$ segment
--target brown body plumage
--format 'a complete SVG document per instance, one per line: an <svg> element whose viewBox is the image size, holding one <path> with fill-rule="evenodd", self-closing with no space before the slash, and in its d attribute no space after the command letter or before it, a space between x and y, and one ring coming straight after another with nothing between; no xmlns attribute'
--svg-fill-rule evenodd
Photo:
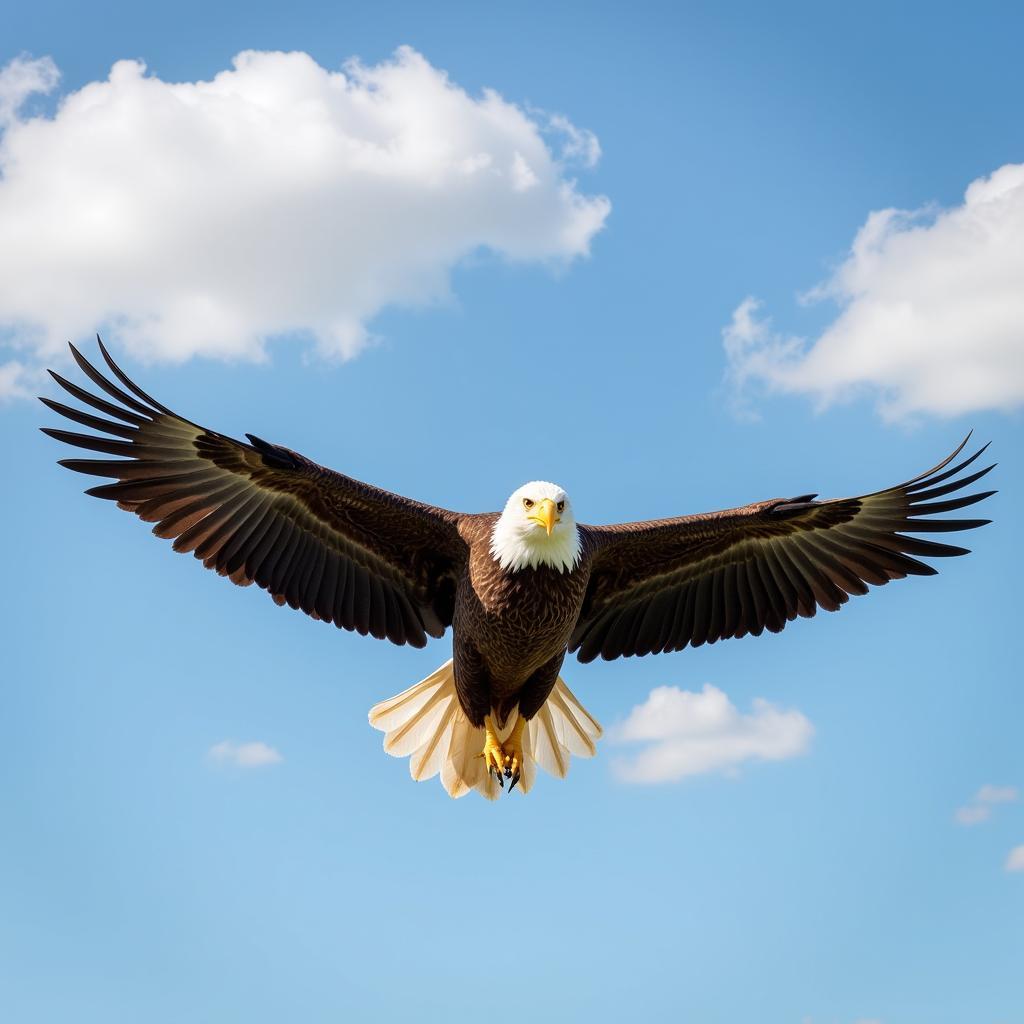
<svg viewBox="0 0 1024 1024"><path fill-rule="evenodd" d="M111 402L53 374L63 388L102 416L43 398L48 407L95 432L90 434L43 428L58 440L112 457L62 460L69 469L111 480L88 490L155 524L153 532L240 585L258 584L276 600L345 629L420 647L453 625L454 687L464 718L476 729L493 713L499 727L515 716L529 722L551 702L577 706L568 690L552 695L566 651L577 651L579 661L654 653L781 629L797 616L812 617L818 607L836 611L851 595L908 575L930 575L936 571L918 558L961 555L966 549L911 535L972 529L988 520L937 518L995 493L956 494L988 472L992 466L963 475L984 449L946 470L967 442L935 468L901 485L859 497L817 502L814 495L766 501L723 512L604 527L567 524L554 528L575 545L570 561L545 560L543 542L529 550L534 561L508 562L495 546L498 526L509 512L467 515L420 503L331 471L290 450L250 436L248 445L188 421L151 398L124 375L100 344L114 384L72 347L75 360ZM565 739L557 721L548 730Z"/></svg>
<svg viewBox="0 0 1024 1024"><path fill-rule="evenodd" d="M498 514L467 516L460 521L459 530L470 549L457 591L453 636L455 679L460 702L472 722L480 725L493 707L501 724L515 707L529 720L544 703L554 686L581 609L589 578L590 560L587 547L576 569L567 573L543 564L510 572L502 568L489 548Z"/></svg>

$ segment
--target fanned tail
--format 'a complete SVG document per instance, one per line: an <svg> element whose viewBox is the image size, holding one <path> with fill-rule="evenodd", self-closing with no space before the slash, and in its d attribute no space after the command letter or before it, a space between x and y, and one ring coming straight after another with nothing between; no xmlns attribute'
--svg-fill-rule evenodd
<svg viewBox="0 0 1024 1024"><path fill-rule="evenodd" d="M541 710L526 726L526 751L544 770L558 778L564 778L569 770L570 754L588 758L596 755L596 742L604 734L601 725L586 710L561 678L557 678L555 686Z"/></svg>
<svg viewBox="0 0 1024 1024"><path fill-rule="evenodd" d="M455 687L453 664L451 659L426 678L396 696L375 705L369 712L369 724L385 733L384 750L393 756L409 758L410 774L415 781L423 781L439 774L447 793L457 799L474 789L492 801L502 792L495 777L487 773L481 753L484 747L485 729L473 726L460 706ZM593 757L603 730L559 677L544 707L527 725L523 734L524 760L519 788L524 794L532 788L538 766L560 779L568 773L571 755ZM512 712L497 739L504 741L510 734L519 712Z"/></svg>

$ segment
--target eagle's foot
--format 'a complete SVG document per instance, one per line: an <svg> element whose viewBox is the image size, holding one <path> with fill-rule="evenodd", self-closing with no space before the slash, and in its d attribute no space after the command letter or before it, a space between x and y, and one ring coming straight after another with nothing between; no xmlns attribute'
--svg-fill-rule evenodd
<svg viewBox="0 0 1024 1024"><path fill-rule="evenodd" d="M504 779L511 779L510 792L520 780L523 762L523 735L526 724L525 718L518 716L507 739L502 744L498 739L498 729L490 715L485 720L485 743L481 755L484 759L488 774L494 774L500 786L504 789Z"/></svg>
<svg viewBox="0 0 1024 1024"><path fill-rule="evenodd" d="M509 793L520 780L524 757L523 748L523 734L527 721L519 714L509 736L504 743L504 748L506 752L505 777L511 779Z"/></svg>
<svg viewBox="0 0 1024 1024"><path fill-rule="evenodd" d="M507 755L502 745L497 738L497 729L491 717L487 716L485 720L485 741L483 750L480 756L484 758L485 764L488 774L494 773L500 786L504 788L503 772L505 772Z"/></svg>

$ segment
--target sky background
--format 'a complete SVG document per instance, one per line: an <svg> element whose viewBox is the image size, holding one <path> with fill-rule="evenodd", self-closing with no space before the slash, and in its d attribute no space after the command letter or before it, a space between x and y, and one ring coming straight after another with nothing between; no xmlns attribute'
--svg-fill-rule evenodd
<svg viewBox="0 0 1024 1024"><path fill-rule="evenodd" d="M1021 1024L1024 1020L1024 773L1018 623L1024 328L1021 13L1018 5L635 4L315 4L24 4L4 10L0 65L62 75L49 94L28 95L10 74L0 89L0 372L5 568L0 733L0 1018L14 1022L438 1021L479 1014L574 1022L651 1018L722 1024ZM359 478L460 511L496 510L524 480L552 478L568 490L580 521L600 523L722 508L780 495L861 493L901 481L937 463L972 427L1000 462L971 555L770 635L654 658L564 667L565 680L612 734L562 782L542 775L528 798L450 800L436 780L416 785L366 722L368 707L423 677L450 656L447 637L417 652L328 628L202 571L53 464L67 454L34 428L57 419L23 394L59 395L38 373L44 363L76 377L54 339L89 341L98 328L139 384L182 414L236 437L248 430ZM363 176L364 194L315 146L266 154L282 121L242 125L228 103L212 136L167 126L159 89L53 122L56 100L106 80L115 61L138 59L162 82L209 82L242 50L306 52L308 79L259 78L286 118L349 58L392 69L403 44L419 55L422 83L365 122L381 138L417 125L494 159L489 185L471 197L426 158ZM678 713L671 743L702 745L685 778L629 782L636 749L613 734L660 687L676 688L691 711L718 701L710 725ZM307 218L276 215L297 194L292 165L322 171ZM179 300L193 259L220 321ZM478 120L485 88L517 106ZM462 94L437 92L439 69ZM886 208L919 213L873 221ZM309 320L288 303L308 297Z"/></svg>

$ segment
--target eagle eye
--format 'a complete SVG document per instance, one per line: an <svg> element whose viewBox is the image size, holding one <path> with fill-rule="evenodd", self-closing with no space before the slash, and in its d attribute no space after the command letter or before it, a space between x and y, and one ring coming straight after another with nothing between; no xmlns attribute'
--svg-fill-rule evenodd
<svg viewBox="0 0 1024 1024"><path fill-rule="evenodd" d="M535 504L533 500L529 498L523 498L523 504L526 509L532 508Z"/></svg>
<svg viewBox="0 0 1024 1024"><path fill-rule="evenodd" d="M561 514L564 510L565 506L565 502L566 501L562 500L557 503L557 511Z"/></svg>

